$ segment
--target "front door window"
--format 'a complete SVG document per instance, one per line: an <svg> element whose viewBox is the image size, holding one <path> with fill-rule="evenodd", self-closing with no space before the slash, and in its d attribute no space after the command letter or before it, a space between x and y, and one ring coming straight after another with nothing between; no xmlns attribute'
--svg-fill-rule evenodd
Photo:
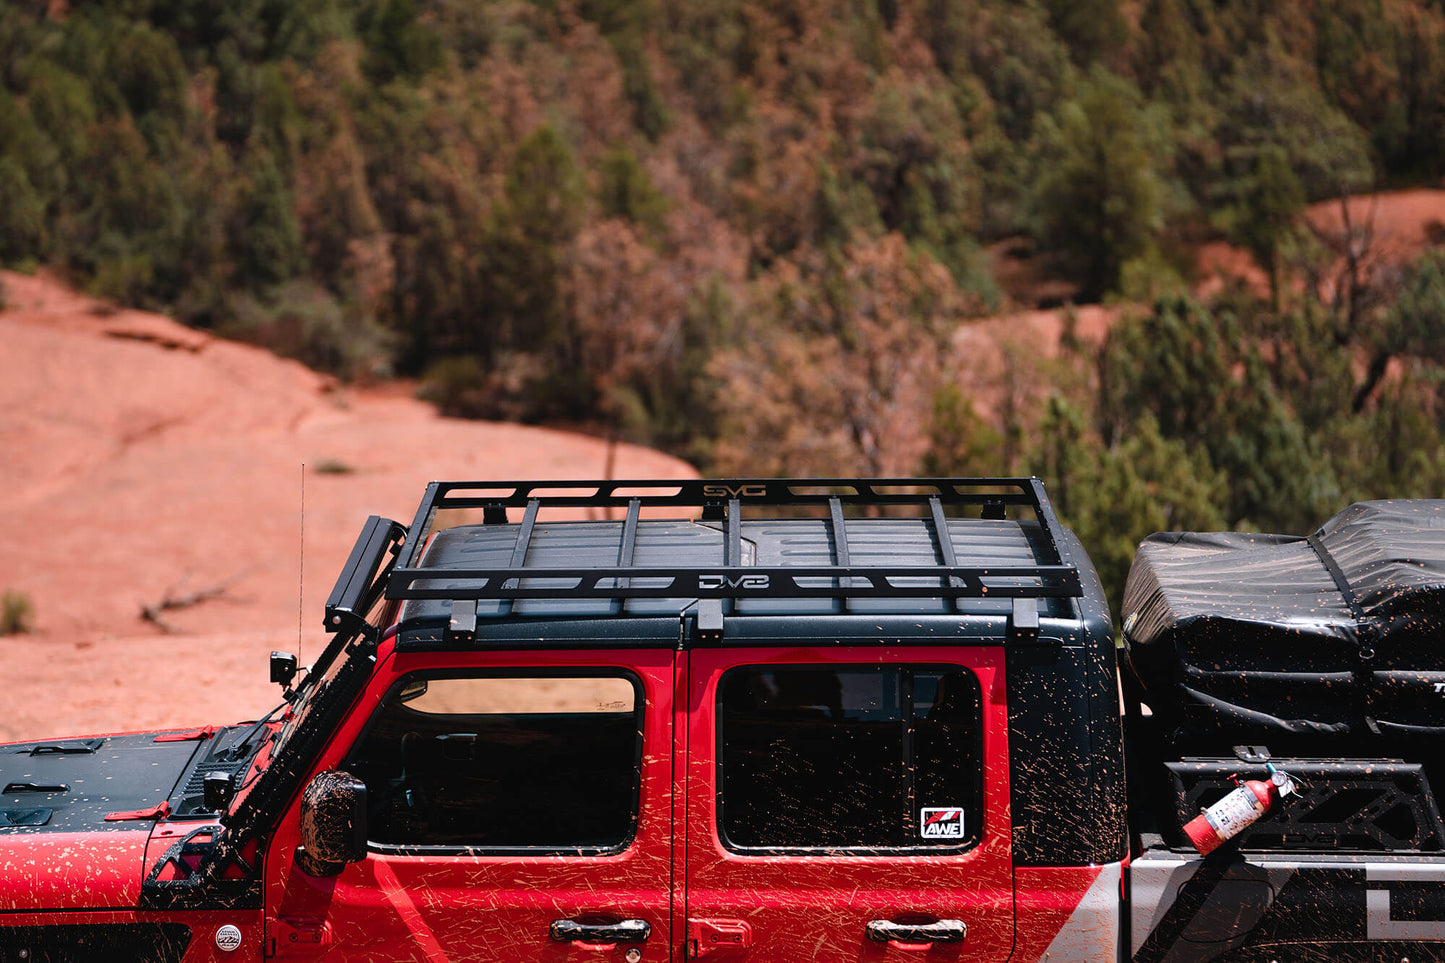
<svg viewBox="0 0 1445 963"><path fill-rule="evenodd" d="M598 854L622 850L635 834L643 724L638 679L623 674L462 676L418 674L397 681L345 767L368 783L370 794L369 840L381 852L567 853Z"/></svg>

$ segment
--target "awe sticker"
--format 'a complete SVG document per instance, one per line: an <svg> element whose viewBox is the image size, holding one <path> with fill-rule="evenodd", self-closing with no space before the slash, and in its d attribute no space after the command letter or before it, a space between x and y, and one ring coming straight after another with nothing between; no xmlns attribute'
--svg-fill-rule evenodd
<svg viewBox="0 0 1445 963"><path fill-rule="evenodd" d="M920 836L924 839L964 839L964 809L954 807L945 808L923 808L920 812Z"/></svg>

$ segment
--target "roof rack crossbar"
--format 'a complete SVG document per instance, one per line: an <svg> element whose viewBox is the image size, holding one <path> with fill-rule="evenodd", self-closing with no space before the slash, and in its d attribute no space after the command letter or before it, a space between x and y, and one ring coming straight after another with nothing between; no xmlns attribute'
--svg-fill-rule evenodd
<svg viewBox="0 0 1445 963"><path fill-rule="evenodd" d="M841 498L834 496L829 498L830 523L834 544L834 558L837 565L845 568L852 567L848 548L846 525L842 509ZM845 578L839 582L839 587L845 589L851 587L851 580Z"/></svg>
<svg viewBox="0 0 1445 963"><path fill-rule="evenodd" d="M938 545L940 561L944 565L950 567L957 567L957 561L956 554L941 501L937 496L930 496L929 505L931 519ZM956 610L959 604L955 598L954 605Z"/></svg>
<svg viewBox="0 0 1445 963"><path fill-rule="evenodd" d="M741 538L741 502L734 497L727 502L726 517L726 523L727 529L725 547L725 564L729 566L737 566L742 564Z"/></svg>
<svg viewBox="0 0 1445 963"><path fill-rule="evenodd" d="M540 500L534 498L528 502L512 553L510 565L512 569L519 569L524 566L527 552L532 536L535 523L540 507Z"/></svg>
<svg viewBox="0 0 1445 963"><path fill-rule="evenodd" d="M619 568L629 568L633 565L641 503L640 499L633 498L629 503L623 529L622 538L619 547L617 563ZM622 578L617 581L618 588L625 589L630 585L630 579Z"/></svg>
<svg viewBox="0 0 1445 963"><path fill-rule="evenodd" d="M943 565L953 567L957 565L956 555L951 536L948 529L947 520L943 512L941 501L934 495L929 500L930 513L935 535L938 543L940 560Z"/></svg>
<svg viewBox="0 0 1445 963"><path fill-rule="evenodd" d="M838 479L715 479L582 481L432 482L422 506L439 509L484 509L490 506L524 507L533 496L542 499L545 507L625 507L634 496L640 498L644 507L722 507L735 498L749 506L826 505L830 498L838 498L845 505L925 505L929 497L938 496L945 504L981 507L990 503L1034 508L1038 498L1037 479L1021 477L939 479L923 478Z"/></svg>

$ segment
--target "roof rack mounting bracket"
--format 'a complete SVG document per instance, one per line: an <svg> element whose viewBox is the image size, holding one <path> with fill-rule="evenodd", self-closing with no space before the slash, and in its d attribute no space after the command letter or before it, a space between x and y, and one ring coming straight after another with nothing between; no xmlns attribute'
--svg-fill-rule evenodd
<svg viewBox="0 0 1445 963"><path fill-rule="evenodd" d="M1259 745L1235 745L1233 749L1234 755L1241 761L1249 763L1260 764L1268 762L1272 759L1272 755L1267 746Z"/></svg>
<svg viewBox="0 0 1445 963"><path fill-rule="evenodd" d="M1009 621L1009 637L1017 640L1030 641L1038 639L1040 627L1037 600L1029 597L1015 597L1012 601L1012 611Z"/></svg>
<svg viewBox="0 0 1445 963"><path fill-rule="evenodd" d="M450 622L446 630L447 642L472 642L476 635L478 601L474 599L458 599L451 602Z"/></svg>
<svg viewBox="0 0 1445 963"><path fill-rule="evenodd" d="M697 604L697 623L698 633L701 638L712 640L721 639L724 627L722 600L714 598L700 600Z"/></svg>

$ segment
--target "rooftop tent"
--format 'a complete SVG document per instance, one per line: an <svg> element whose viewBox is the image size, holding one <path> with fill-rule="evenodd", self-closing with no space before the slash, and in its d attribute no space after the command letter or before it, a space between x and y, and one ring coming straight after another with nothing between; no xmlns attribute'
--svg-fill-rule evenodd
<svg viewBox="0 0 1445 963"><path fill-rule="evenodd" d="M1160 533L1149 537L1140 547L1126 585L1123 612L1128 663L1154 713L1179 737L1222 736L1302 751L1324 738L1445 737L1445 499L1360 502L1345 509L1309 537L1236 533Z"/></svg>

